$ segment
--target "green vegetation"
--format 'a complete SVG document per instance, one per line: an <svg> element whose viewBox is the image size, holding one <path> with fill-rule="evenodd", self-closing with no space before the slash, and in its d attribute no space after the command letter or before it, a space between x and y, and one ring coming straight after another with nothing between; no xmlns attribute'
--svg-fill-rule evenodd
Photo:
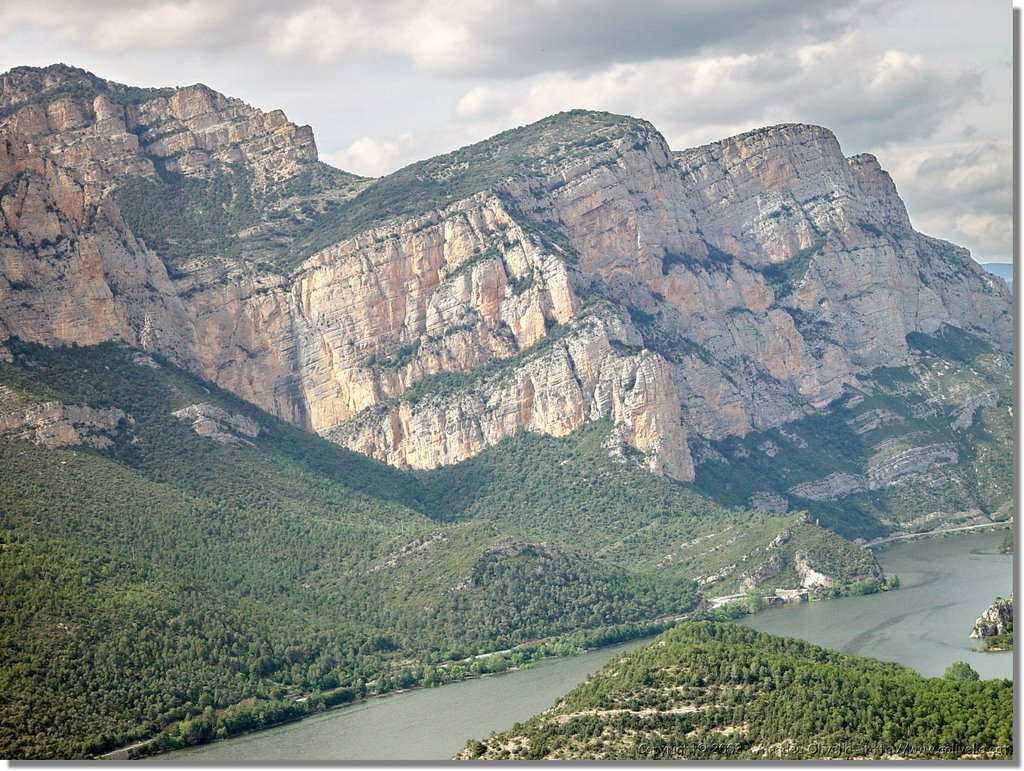
<svg viewBox="0 0 1024 771"><path fill-rule="evenodd" d="M191 259L220 261L226 258L246 258L268 269L286 271L296 266L308 253L297 255L294 244L320 227L320 222L368 182L319 162L304 165L285 183L269 191L263 189L243 165L225 166L206 178L186 176L168 171L159 163L160 181L141 178L126 178L114 192L125 219L134 233L161 257L171 270Z"/></svg>
<svg viewBox="0 0 1024 771"><path fill-rule="evenodd" d="M814 257L824 247L826 242L825 238L821 237L814 244L797 252L788 260L768 266L763 272L767 281L779 287L782 295L789 294L800 282L806 274Z"/></svg>
<svg viewBox="0 0 1024 771"><path fill-rule="evenodd" d="M364 695L415 685L433 685L525 663L530 657L657 631L657 622L691 609L698 599L691 580L622 566L575 549L525 539L503 524L427 517L438 497L417 479L308 434L160 360L158 368L135 364L132 350L113 345L54 350L10 339L15 364L0 364L6 410L45 400L123 409L132 419L108 449L50 449L5 437L0 443L0 572L4 709L0 711L0 749L6 757L87 757L154 734L184 719L153 747L175 746L250 725L237 712L256 698L265 724L316 708L316 692ZM200 436L170 411L203 401L258 421L261 433L249 444L221 444ZM562 634L545 649L527 648L499 658L464 659ZM305 707L276 707L303 697Z"/></svg>
<svg viewBox="0 0 1024 771"><path fill-rule="evenodd" d="M681 577L714 576L734 565L744 566L710 584L705 593L727 594L738 586L744 572L753 571L764 559L764 547L785 531L790 536L776 550L786 565L766 583L766 589L799 586L795 552L804 552L812 568L836 577L841 585L871 575L874 564L871 554L824 529L802 521L802 515L775 515L759 511L730 512L697 493L692 486L679 484L646 472L632 464L611 462L605 446L612 428L607 420L585 425L566 438L524 434L505 441L460 464L420 474L427 498L426 511L442 512L447 521L483 520L499 523L531 537L573 545L620 564Z"/></svg>
<svg viewBox="0 0 1024 771"><path fill-rule="evenodd" d="M164 172L162 183L140 178L127 178L115 193L123 214L133 231L170 266L177 265L194 256L239 257L244 244L237 233L255 225L260 220L253 203L250 175L241 168L205 179Z"/></svg>
<svg viewBox="0 0 1024 771"><path fill-rule="evenodd" d="M552 708L501 734L468 743L460 758L573 759L748 759L819 760L849 758L953 759L958 758L1008 759L1013 757L1013 683L1007 680L925 678L902 666L833 652L805 642L763 634L739 625L689 621L661 635L653 643L620 657L557 702Z"/></svg>
<svg viewBox="0 0 1024 771"><path fill-rule="evenodd" d="M488 139L446 154L410 165L378 180L345 205L320 220L318 230L303 239L301 251L311 254L321 248L398 217L410 217L439 209L510 178L545 179L555 165L570 158L594 154L611 147L614 141L632 136L643 138L655 131L647 122L608 113L575 110L552 116L530 125L506 131Z"/></svg>
<svg viewBox="0 0 1024 771"><path fill-rule="evenodd" d="M961 661L955 661L946 668L943 677L948 680L963 681L971 682L980 680L980 675L967 662Z"/></svg>

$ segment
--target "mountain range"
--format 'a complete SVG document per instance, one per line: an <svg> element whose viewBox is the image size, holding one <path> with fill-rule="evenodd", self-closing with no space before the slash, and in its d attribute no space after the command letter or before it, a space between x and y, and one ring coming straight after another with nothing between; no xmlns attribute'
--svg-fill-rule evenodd
<svg viewBox="0 0 1024 771"><path fill-rule="evenodd" d="M1012 317L1008 286L976 264L964 249L914 231L894 184L871 155L845 156L827 128L792 123L677 152L645 120L589 111L565 112L372 180L320 163L312 131L199 85L146 90L59 65L0 74L0 412L4 545L5 693L0 745L16 756L90 755L154 735L172 747L251 727L253 700L291 713L301 693L358 695L465 677L484 666L471 657L566 634L580 645L648 633L717 594L775 587L825 590L882 578L870 554L850 541L1006 520L1012 508ZM117 674L115 661L137 662L136 676Z"/></svg>

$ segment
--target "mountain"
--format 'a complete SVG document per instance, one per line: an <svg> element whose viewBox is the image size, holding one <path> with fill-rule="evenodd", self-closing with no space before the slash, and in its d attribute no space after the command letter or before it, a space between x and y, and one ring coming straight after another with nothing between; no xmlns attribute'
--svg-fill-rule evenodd
<svg viewBox="0 0 1024 771"><path fill-rule="evenodd" d="M445 682L547 651L612 641L664 628L707 596L802 587L824 594L882 582L872 555L848 540L1006 519L1012 509L1011 311L1006 285L980 269L963 249L914 232L892 182L871 156L844 157L830 131L786 124L676 153L645 120L588 111L565 112L374 180L319 163L312 131L201 86L141 90L56 64L0 74L0 433L5 637L0 747L17 757L88 756L140 738L176 747L292 717L359 695ZM470 657L526 645L494 660Z"/></svg>
<svg viewBox="0 0 1024 771"><path fill-rule="evenodd" d="M564 113L370 182L317 163L311 132L199 86L155 91L120 86L65 66L14 69L2 77L0 107L5 133L5 224L8 286L0 310L6 333L48 344L120 339L157 352L272 412L346 446L400 467L429 468L455 463L522 431L560 436L611 415L617 448L651 470L685 482L699 477L693 461L722 454L715 443L779 428L857 396L875 368L916 366L908 335L939 333L947 325L977 336L1005 355L1011 342L1009 294L957 247L913 232L891 180L869 155L846 159L828 130L800 124L772 127L685 152L672 152L652 125L635 119L581 111ZM774 480L752 500L791 499L792 480ZM974 501L964 509L993 510L990 502Z"/></svg>
<svg viewBox="0 0 1024 771"><path fill-rule="evenodd" d="M844 157L833 134L814 126L780 125L675 153L650 124L633 118L581 111L564 113L370 181L319 164L310 131L199 86L158 90L132 89L65 66L14 69L0 79L6 292L0 298L2 333L50 345L120 340L151 350L293 423L394 466L426 469L458 463L520 432L565 436L591 421L612 420L610 451L654 472L710 489L736 453L764 446L758 487L717 494L728 505L793 508L852 497L840 507L860 512L850 534L877 535L907 527L930 511L894 508L890 487L910 471L945 491L961 520L993 514L1010 499L1007 486L990 496L977 491L976 442L947 427L975 400L994 417L1004 408L1012 332L1009 293L956 246L914 232L891 180L871 156ZM975 337L993 375L952 394L931 394L914 336L948 334ZM826 461L812 480L786 460L792 450L831 450L786 425L834 421L838 405L847 405L857 449L840 468ZM874 374L904 370L894 399ZM934 407L936 419L925 442L914 420ZM1008 432L1008 418L992 417L996 434Z"/></svg>
<svg viewBox="0 0 1024 771"><path fill-rule="evenodd" d="M1013 757L1012 681L1007 680L965 681L923 677L903 666L829 651L802 641L776 637L735 625L695 622L666 632L650 644L619 657L544 712L506 732L468 744L460 759L725 759L828 760L851 759L992 759Z"/></svg>
<svg viewBox="0 0 1024 771"><path fill-rule="evenodd" d="M727 591L747 579L767 592L822 579L840 587L880 576L871 554L797 517L725 511L662 478L615 463L602 448L611 426L593 425L588 436L506 445L492 464L413 476L326 442L174 366L165 358L115 343L61 349L10 339L0 366L0 608L3 705L0 709L0 749L5 757L78 757L98 754L136 740L156 739L149 749L182 746L296 717L358 696L418 685L433 685L508 667L529 657L658 632L701 600L694 579L721 574L719 581L703 580L704 591ZM530 466L550 467L539 491L521 473ZM663 563L666 539L678 540L676 561ZM571 523L583 519L590 525L570 538ZM484 654L524 645L514 653L484 658Z"/></svg>

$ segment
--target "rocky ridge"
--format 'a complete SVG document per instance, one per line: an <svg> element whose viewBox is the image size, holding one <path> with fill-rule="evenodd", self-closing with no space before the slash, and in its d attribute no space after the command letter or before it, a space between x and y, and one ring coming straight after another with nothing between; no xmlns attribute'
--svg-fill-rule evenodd
<svg viewBox="0 0 1024 771"><path fill-rule="evenodd" d="M891 180L871 156L844 157L833 134L814 126L784 124L675 154L649 123L596 113L567 113L432 161L417 172L421 185L445 186L437 205L372 222L283 273L245 258L202 255L171 270L125 223L111 191L127 177L161 183L168 173L198 180L245 172L255 191L306 175L317 161L312 133L199 86L154 93L128 89L67 68L17 69L0 80L4 281L0 280L1 332L54 345L119 339L162 354L272 412L393 465L427 468L458 462L521 430L563 435L585 422L612 416L618 447L636 453L643 466L684 481L695 477L688 444L781 425L825 407L876 366L898 366L912 361L906 335L952 325L979 334L1009 352L1011 329L1007 287L974 265L964 250L914 232ZM521 162L493 169L485 180L462 158L487 155L487 147L524 148ZM345 211L359 223L359 194ZM386 190L387 178L366 188Z"/></svg>

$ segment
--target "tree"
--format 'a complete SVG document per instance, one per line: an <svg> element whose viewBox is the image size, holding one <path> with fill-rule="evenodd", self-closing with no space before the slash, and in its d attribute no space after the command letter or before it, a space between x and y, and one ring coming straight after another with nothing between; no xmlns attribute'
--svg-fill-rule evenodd
<svg viewBox="0 0 1024 771"><path fill-rule="evenodd" d="M948 666L944 674L945 679L961 681L978 681L980 677L979 673L972 668L967 662L961 661L956 661Z"/></svg>

